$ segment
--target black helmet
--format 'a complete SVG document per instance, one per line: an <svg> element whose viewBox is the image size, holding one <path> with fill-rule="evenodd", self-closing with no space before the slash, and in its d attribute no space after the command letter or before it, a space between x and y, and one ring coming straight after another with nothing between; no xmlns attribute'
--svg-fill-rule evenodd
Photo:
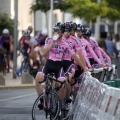
<svg viewBox="0 0 120 120"><path fill-rule="evenodd" d="M69 22L71 26L71 29L75 31L76 31L77 25L75 22L71 21Z"/></svg>
<svg viewBox="0 0 120 120"><path fill-rule="evenodd" d="M64 31L64 24L60 23L62 22L57 22L53 27L54 31L58 30L63 33Z"/></svg>
<svg viewBox="0 0 120 120"><path fill-rule="evenodd" d="M85 29L84 25L80 24L77 24L77 29L75 30L82 32L82 34L85 30Z"/></svg>
<svg viewBox="0 0 120 120"><path fill-rule="evenodd" d="M64 31L68 30L70 33L71 29L71 24L70 26L69 22L65 22L64 25Z"/></svg>
<svg viewBox="0 0 120 120"><path fill-rule="evenodd" d="M86 37L90 37L91 35L91 30L89 28L85 28L84 33L83 31L83 36Z"/></svg>

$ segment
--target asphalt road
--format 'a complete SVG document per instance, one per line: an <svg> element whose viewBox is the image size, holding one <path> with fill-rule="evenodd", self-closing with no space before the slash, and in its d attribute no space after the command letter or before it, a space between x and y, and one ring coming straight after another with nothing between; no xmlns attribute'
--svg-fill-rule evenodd
<svg viewBox="0 0 120 120"><path fill-rule="evenodd" d="M32 108L34 102L37 97L37 95L35 89L31 88L33 89L12 89L4 90L0 90L0 120L32 120L31 114Z"/></svg>

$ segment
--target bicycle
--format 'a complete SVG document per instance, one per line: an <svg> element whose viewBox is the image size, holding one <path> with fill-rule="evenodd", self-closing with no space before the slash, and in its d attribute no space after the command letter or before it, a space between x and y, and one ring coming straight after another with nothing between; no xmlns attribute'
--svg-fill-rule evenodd
<svg viewBox="0 0 120 120"><path fill-rule="evenodd" d="M69 115L69 111L72 111L69 109L72 109L72 105L74 104L75 98L75 85L76 83L79 84L81 83L83 74L81 76L77 78L73 77L72 79L74 79L74 82L72 83L70 83L69 79L68 82L70 85L72 89L71 90L70 96L71 100L70 105L68 110L64 109L61 110L61 116L59 120L73 120L73 115Z"/></svg>
<svg viewBox="0 0 120 120"><path fill-rule="evenodd" d="M59 97L57 93L58 93L59 90L66 81L62 81L62 82L54 78L53 79L53 74L50 74L46 75L44 80L38 83L40 83L40 84L44 82L45 80L45 88L43 93L39 96L38 97L35 101L33 105L32 112L32 120L40 120L40 116L42 117L42 120L48 119L53 120L57 120L59 117L61 108L60 103ZM42 105L43 103L43 110L42 115L40 115L40 114L42 110L38 107L40 102L41 98L43 98ZM58 85L56 85L54 87L54 82L60 83L59 87Z"/></svg>

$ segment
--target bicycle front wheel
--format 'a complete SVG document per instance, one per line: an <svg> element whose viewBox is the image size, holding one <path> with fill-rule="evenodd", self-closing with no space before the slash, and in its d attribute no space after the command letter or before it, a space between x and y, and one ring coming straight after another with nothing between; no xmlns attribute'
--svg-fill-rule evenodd
<svg viewBox="0 0 120 120"><path fill-rule="evenodd" d="M43 98L44 98L44 94L41 94L36 100L33 106L32 111L32 120L57 120L58 116L59 116L60 108L60 103L58 95L55 93L52 92L48 93L47 101L50 101L50 109L48 110L47 111L44 105L42 106L44 106L43 109L41 109L38 107L40 103L40 99ZM43 104L44 102L45 101L47 100L45 99L43 99Z"/></svg>

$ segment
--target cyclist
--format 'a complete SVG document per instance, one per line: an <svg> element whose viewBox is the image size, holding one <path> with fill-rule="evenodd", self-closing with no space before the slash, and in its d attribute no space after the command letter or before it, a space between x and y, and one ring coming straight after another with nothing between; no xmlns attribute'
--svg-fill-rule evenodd
<svg viewBox="0 0 120 120"><path fill-rule="evenodd" d="M10 56L12 43L12 37L9 33L9 30L8 29L4 29L3 31L3 35L1 36L0 37L0 41L2 42L2 46L4 50L6 50L7 54L6 57L7 61L6 65L7 63L7 72L11 72L9 71L10 69Z"/></svg>
<svg viewBox="0 0 120 120"><path fill-rule="evenodd" d="M81 40L82 43L82 42L87 53L87 55L90 61L90 64L93 65L96 61L100 66L103 66L103 64L101 62L98 58L94 51L93 51L92 46L89 44L88 41L85 39L86 38L86 34L85 31L80 31L79 30L75 32L77 33L77 36L79 38L79 40ZM79 26L83 27L84 26L79 24L77 25L79 29ZM83 37L83 34L84 34L84 37ZM84 38L85 37L85 38Z"/></svg>
<svg viewBox="0 0 120 120"><path fill-rule="evenodd" d="M65 41L66 42L71 45L71 46L74 50L76 54L78 51L78 53L80 57L80 59L82 62L83 63L85 62L81 60L83 60L85 59L81 57L83 57L81 53L81 48L78 43L75 37L74 37L70 35L70 31L72 30L71 25L70 26L69 22L65 22L67 23L64 23L65 30L64 31L63 38ZM69 53L71 52L67 50L65 51L64 52L63 62L62 60L63 64L63 69L66 75L68 74L69 78L69 82L71 83L72 81L72 77L73 77L75 73L74 64L74 59L73 61L71 54ZM67 81L66 83L66 87L67 91L66 98L66 103L70 103L70 101L71 101L69 97L70 97L71 87L69 83Z"/></svg>
<svg viewBox="0 0 120 120"><path fill-rule="evenodd" d="M89 28L85 28L84 33L84 35L89 44L93 47L92 48L98 57L101 61L104 67L106 66L102 55L99 48L97 41L96 42L95 38L89 36L91 36L91 30Z"/></svg>
<svg viewBox="0 0 120 120"><path fill-rule="evenodd" d="M20 50L21 46L21 41L22 41L27 38L24 36L24 33L23 35L20 39L18 43L18 50ZM33 30L32 26L28 26L27 30L31 31L30 32L31 35ZM20 53L19 52L19 54L20 54Z"/></svg>
<svg viewBox="0 0 120 120"><path fill-rule="evenodd" d="M45 41L48 36L48 32L46 28L44 28L39 34L37 38L38 44L39 44L41 49L40 52L40 59L41 65L44 65L46 60L44 55L43 54L43 48L45 44Z"/></svg>
<svg viewBox="0 0 120 120"><path fill-rule="evenodd" d="M87 55L83 45L81 41L81 44L80 42L76 36L75 37L75 32L77 28L77 24L75 22L71 21L69 23L71 27L70 35L74 37L79 45L81 49L81 54L84 56L81 58L85 59L83 60L83 64L87 65L85 64L87 63L89 67L90 69L91 67L91 66L89 62L89 58L88 60ZM83 69L78 65L77 64L74 60L75 70L74 78L75 76L75 78L79 78L82 73L83 73ZM75 89L75 94L77 94L77 89L78 91L79 85L78 84L74 85L76 86ZM81 57L77 54L77 55L79 58ZM86 66L86 68L87 68L87 67ZM73 81L72 80L72 82L73 82Z"/></svg>
<svg viewBox="0 0 120 120"><path fill-rule="evenodd" d="M39 68L39 60L38 62L36 54L40 52L39 51L40 49L38 44L34 37L29 34L31 34L29 30L25 30L24 35L26 39L23 39L21 42L21 46L20 51L23 55L24 56L28 58L28 62L30 65L30 59L31 57L33 61L33 65L32 68L37 69L38 66ZM21 73L22 68L19 68L16 72L17 76L19 76L20 71Z"/></svg>
<svg viewBox="0 0 120 120"><path fill-rule="evenodd" d="M103 49L99 47L99 49L102 55L105 60L106 66L111 67L111 59Z"/></svg>
<svg viewBox="0 0 120 120"><path fill-rule="evenodd" d="M64 80L66 79L64 74L62 63L63 55L65 50L68 49L68 51L70 51L71 56L76 60L79 65L81 65L85 72L86 70L86 69L82 64L80 60L79 60L75 54L74 50L70 47L68 43L66 43L62 37L62 35L64 31L64 25L61 23L59 22L54 25L54 31L53 38L47 38L45 42L44 50L44 54L48 54L48 58L46 63L42 70L41 71L37 73L35 80L36 92L37 90L38 95L40 95L43 91L41 84L37 83L40 81L43 81L44 77L44 75L48 75L46 74L53 72L55 73L55 77L59 80ZM63 103L65 93L64 90L65 90L63 86L62 87L59 92L59 95L61 103ZM39 107L41 108L42 104L40 103ZM54 38L56 38L56 41L54 41ZM42 101L44 100L39 100Z"/></svg>

